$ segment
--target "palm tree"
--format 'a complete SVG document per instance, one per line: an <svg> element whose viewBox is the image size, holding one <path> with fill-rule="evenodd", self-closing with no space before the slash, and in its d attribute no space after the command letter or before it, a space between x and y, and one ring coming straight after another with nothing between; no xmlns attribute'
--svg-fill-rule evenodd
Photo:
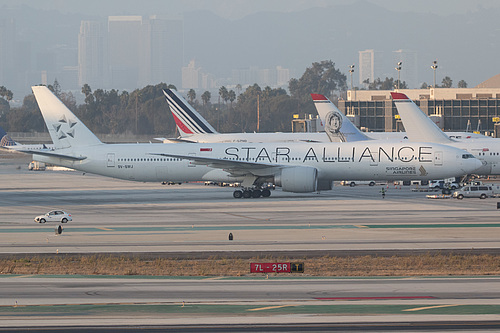
<svg viewBox="0 0 500 333"><path fill-rule="evenodd" d="M187 95L189 99L191 104L193 104L193 102L196 98L196 93L194 89L190 89L187 94Z"/></svg>
<svg viewBox="0 0 500 333"><path fill-rule="evenodd" d="M236 98L236 93L232 90L231 89L228 93L228 98L231 104L231 108L232 108L232 104L233 102Z"/></svg>
<svg viewBox="0 0 500 333"><path fill-rule="evenodd" d="M226 102L227 102L228 98L228 91L226 87L224 86L222 86L219 90L219 94L222 99Z"/></svg>
<svg viewBox="0 0 500 333"><path fill-rule="evenodd" d="M202 102L203 100L203 105L207 105L210 101L211 97L211 93L209 91L205 91L201 96Z"/></svg>

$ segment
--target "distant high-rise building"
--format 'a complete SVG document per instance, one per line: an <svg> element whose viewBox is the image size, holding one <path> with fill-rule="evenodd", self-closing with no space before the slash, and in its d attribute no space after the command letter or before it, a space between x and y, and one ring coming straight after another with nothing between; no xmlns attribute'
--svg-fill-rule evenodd
<svg viewBox="0 0 500 333"><path fill-rule="evenodd" d="M16 20L10 19L0 20L0 84L13 92L15 98L20 96L20 94L24 93L24 89L27 84L32 84L33 77L30 76L32 68L31 59L31 46L28 42L20 40L16 27ZM36 79L40 79L38 75Z"/></svg>
<svg viewBox="0 0 500 333"><path fill-rule="evenodd" d="M158 16L151 16L148 21L149 27L150 48L151 48L149 63L150 69L150 83L155 84L162 82L179 86L182 81L181 69L183 65L183 52L184 48L183 35L183 24L182 20L162 18Z"/></svg>
<svg viewBox="0 0 500 333"><path fill-rule="evenodd" d="M277 66L276 69L276 85L279 87L288 86L290 79L290 70L285 68L280 67L282 66Z"/></svg>
<svg viewBox="0 0 500 333"><path fill-rule="evenodd" d="M279 87L286 86L290 79L290 73L289 69L278 66L274 69L261 69L257 67L253 66L253 67L241 69L236 69L232 70L232 84L250 85L257 84L261 86Z"/></svg>
<svg viewBox="0 0 500 333"><path fill-rule="evenodd" d="M363 51L359 51L359 84L366 84L365 82L373 83L378 76L375 68L376 66L376 52L372 49L368 49Z"/></svg>
<svg viewBox="0 0 500 333"><path fill-rule="evenodd" d="M146 66L145 61L148 57L150 50L147 46L147 41L145 32L143 29L143 20L141 16L108 16L108 56L110 75L110 85L115 89L133 90L139 86L140 79L144 77L144 71Z"/></svg>
<svg viewBox="0 0 500 333"><path fill-rule="evenodd" d="M200 86L200 67L196 68L195 60L191 60L188 65L187 67L182 67L182 88L185 89L198 89Z"/></svg>
<svg viewBox="0 0 500 333"><path fill-rule="evenodd" d="M419 88L418 76L417 63L417 51L405 50L400 49L392 52L393 56L393 64L395 68L398 62L402 62L402 66L400 73L400 78L401 82L405 81L409 89ZM397 79L397 74L396 72L394 78Z"/></svg>
<svg viewBox="0 0 500 333"><path fill-rule="evenodd" d="M89 21L81 21L80 32L78 36L78 83L81 88L84 84L88 84L93 89L106 87L108 82L108 69L106 59L106 38L107 34L104 26L101 22Z"/></svg>

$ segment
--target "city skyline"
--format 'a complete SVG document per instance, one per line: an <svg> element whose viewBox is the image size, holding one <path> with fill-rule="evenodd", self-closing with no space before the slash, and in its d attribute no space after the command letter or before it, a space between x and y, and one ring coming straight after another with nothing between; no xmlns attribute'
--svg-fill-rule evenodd
<svg viewBox="0 0 500 333"><path fill-rule="evenodd" d="M446 76L452 77L454 86L462 79L473 87L500 72L494 59L499 47L495 42L497 35L494 19L500 8L490 1L478 1L475 6L458 1L463 6L448 13L433 7L427 14L420 3L414 11L403 12L411 8L405 0L396 9L388 5L392 1L332 1L327 4L321 1L291 1L288 9L277 9L279 1L266 6L257 1L253 5L245 4L239 13L235 13L236 6L225 0L170 2L171 14L165 17L166 8L154 0L146 1L141 9L136 12L138 5L110 7L111 2L77 13L82 8L70 0L57 7L58 1L3 1L0 6L0 84L12 89L15 93L14 99L22 99L32 85L58 80L63 89L77 91L85 81L93 88L135 89L145 84L164 82L182 86L182 69L194 60L200 71L199 85L205 87L236 84L235 80L247 78L281 86L287 78L299 78L313 62L332 60L341 72L348 75L349 66L355 64L353 86L362 87L362 64L359 52L370 49L380 53L375 65L381 68L372 76L397 78L398 73L395 69L398 58L402 59L401 79L417 89L422 83L431 84L433 80L432 62L438 59L437 84ZM112 44L106 35L114 30L104 14L113 12L109 17L140 17L142 29L147 29L147 34L142 36L126 33L121 44L141 40L144 45L114 52L107 48ZM136 59L140 66L132 66L118 63L120 53ZM128 77L135 77L136 86L124 84ZM149 56L140 55L141 49L148 50ZM43 3L48 10L36 9ZM116 33L112 40L118 40L121 33ZM278 71L282 71L281 80L277 80ZM207 3L215 5L208 12ZM223 4L228 4L227 11L222 10ZM167 22L178 22L168 28ZM102 50L97 50L97 45L103 45ZM94 14L99 8L101 15ZM97 58L106 59L96 63Z"/></svg>

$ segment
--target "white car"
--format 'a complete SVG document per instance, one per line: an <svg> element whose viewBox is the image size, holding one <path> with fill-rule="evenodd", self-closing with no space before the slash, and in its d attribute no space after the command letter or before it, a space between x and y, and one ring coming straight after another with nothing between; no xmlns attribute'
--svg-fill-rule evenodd
<svg viewBox="0 0 500 333"><path fill-rule="evenodd" d="M359 185L364 185L375 186L377 183L374 181L358 181L344 180L340 182L341 187L342 186L348 186L353 187Z"/></svg>
<svg viewBox="0 0 500 333"><path fill-rule="evenodd" d="M72 219L71 214L69 214L61 210L54 210L42 215L38 216L34 218L34 222L42 223L54 221L56 222L67 223L68 221L72 221Z"/></svg>

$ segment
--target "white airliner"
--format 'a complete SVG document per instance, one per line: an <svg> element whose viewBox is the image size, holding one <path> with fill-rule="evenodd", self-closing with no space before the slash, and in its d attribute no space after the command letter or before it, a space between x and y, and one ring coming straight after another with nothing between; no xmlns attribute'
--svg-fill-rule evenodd
<svg viewBox="0 0 500 333"><path fill-rule="evenodd" d="M242 182L243 190L234 191L234 197L268 197L271 191L261 186L269 182L281 187L283 191L304 193L332 189L332 181L346 178L364 180L438 179L469 174L482 165L470 154L462 150L444 145L423 143L369 141L342 143L244 143L112 144L103 144L47 87L35 85L32 89L52 139L56 147L54 151L39 151L33 153L34 160L115 178L146 182L179 181L208 181Z"/></svg>
<svg viewBox="0 0 500 333"><path fill-rule="evenodd" d="M2 148L11 151L27 151L46 150L50 150L54 149L54 144L21 144L11 139L2 127L0 127L0 148Z"/></svg>
<svg viewBox="0 0 500 333"><path fill-rule="evenodd" d="M403 121L408 138L412 141L419 141L423 140L431 142L444 144L459 148L467 151L483 162L483 166L473 173L483 175L500 175L500 139L487 137L479 138L473 138L465 140L458 140L452 139L445 134L428 116L424 114L418 106L403 93L391 92L392 97L402 121Z"/></svg>
<svg viewBox="0 0 500 333"><path fill-rule="evenodd" d="M313 100L319 116L325 127L325 132L309 133L219 133L175 90L167 89L163 91L177 126L180 136L174 139L158 138L164 142L177 142L181 141L192 142L310 142L346 142L361 141L373 139L392 140L403 140L407 139L405 132L361 132L326 96L319 94L310 94ZM486 137L478 134L459 132L448 132L450 136L456 138Z"/></svg>
<svg viewBox="0 0 500 333"><path fill-rule="evenodd" d="M270 142L342 142L341 136L333 137L331 141L325 132L319 133L223 133L219 133L189 104L177 91L170 89L165 89L163 91L172 114L180 134L179 138L173 139L158 138L165 142L176 142L180 141L191 142ZM342 125L341 132L352 132L350 126L355 126L339 111L342 118ZM358 140L364 140L368 139L364 134L360 134Z"/></svg>

